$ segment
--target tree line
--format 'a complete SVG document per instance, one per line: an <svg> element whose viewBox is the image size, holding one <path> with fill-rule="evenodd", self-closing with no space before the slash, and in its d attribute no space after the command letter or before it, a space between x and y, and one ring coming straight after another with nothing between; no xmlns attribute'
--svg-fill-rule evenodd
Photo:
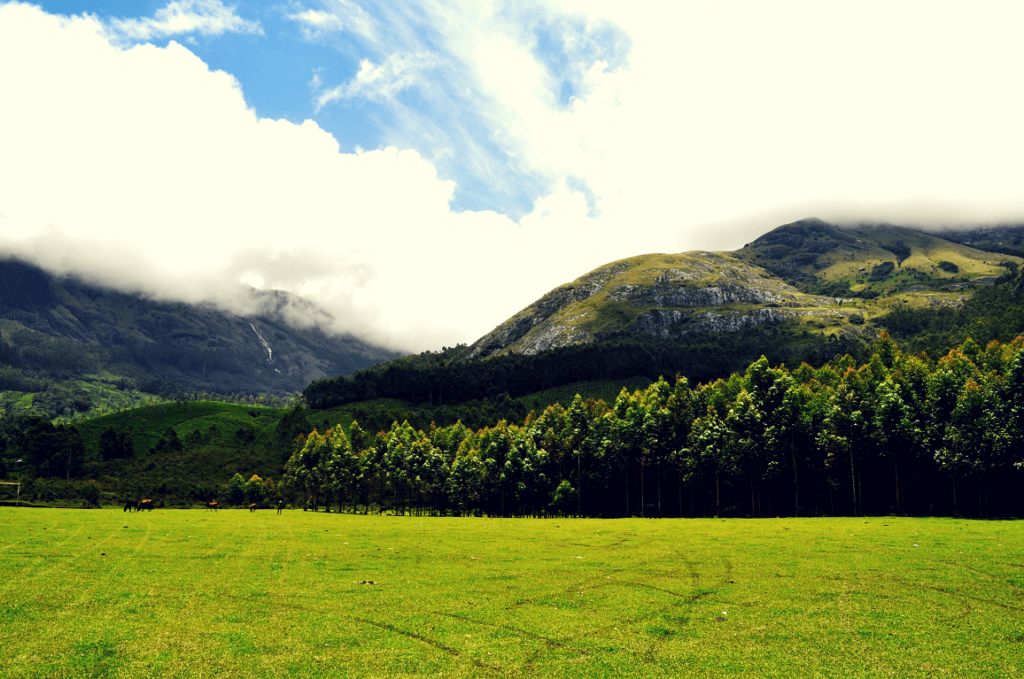
<svg viewBox="0 0 1024 679"><path fill-rule="evenodd" d="M335 506L346 511L517 516L564 515L610 517L870 515L881 514L1020 516L1024 510L1019 492L1024 454L1024 337L983 347L969 339L938 360L905 352L884 332L862 363L845 354L816 369L805 363L792 370L761 357L740 373L701 385L679 376L672 383L661 378L644 390L622 391L613 404L576 397L568 408L555 404L516 423L505 421L474 431L462 424L420 429L395 421L388 429L371 434L355 421L347 434L340 426L298 436L279 491L295 493L308 507Z"/></svg>

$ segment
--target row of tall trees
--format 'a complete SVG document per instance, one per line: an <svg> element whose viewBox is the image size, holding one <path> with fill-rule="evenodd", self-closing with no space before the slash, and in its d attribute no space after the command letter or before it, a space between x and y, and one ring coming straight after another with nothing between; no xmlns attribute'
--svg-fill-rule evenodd
<svg viewBox="0 0 1024 679"><path fill-rule="evenodd" d="M474 431L461 424L417 430L405 421L372 435L355 422L347 435L341 426L300 436L286 466L285 482L304 495L312 508L333 504L348 510L505 515L664 516L733 516L910 514L1021 515L1024 510L1019 492L1024 461L1024 339L980 347L970 339L938 360L903 352L885 332L863 364L846 355L815 369L805 363L793 370L772 366L764 356L730 378L695 386L680 376L673 383L660 379L645 390L622 391L613 404L577 398L566 409L556 404L517 423L502 422Z"/></svg>

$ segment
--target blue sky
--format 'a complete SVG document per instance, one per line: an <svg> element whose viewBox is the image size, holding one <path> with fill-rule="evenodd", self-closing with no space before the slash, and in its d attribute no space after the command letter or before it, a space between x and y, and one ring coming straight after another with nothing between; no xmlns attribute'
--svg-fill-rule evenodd
<svg viewBox="0 0 1024 679"><path fill-rule="evenodd" d="M1016 83L1024 48L1014 31L1024 17L1018 3L987 3L979 8L932 2L732 2L626 3L608 0L404 0L287 0L238 4L216 0L21 3L0 2L0 243L0 249L115 287L248 312L240 284L287 289L310 298L334 316L333 327L412 351L472 341L549 290L607 262L647 252L734 248L782 223L812 215L840 222L867 220L930 226L1024 220L1022 98Z"/></svg>
<svg viewBox="0 0 1024 679"><path fill-rule="evenodd" d="M446 38L414 5L395 11L395 3L295 2L202 3L203 2L43 2L38 5L47 12L64 15L92 14L121 36L121 44L149 43L163 47L173 40L183 44L212 69L228 72L240 81L247 102L261 117L300 122L311 118L336 138L343 152L384 147L415 148L438 168L440 176L458 182L451 205L455 210L494 210L518 218L527 213L545 189L545 179L530 168L509 161L508 152L473 101L479 95L465 79L457 57L446 47ZM619 69L628 62L630 38L608 20L588 25L587 17L536 12L537 5L526 4L517 10L500 10L517 18L534 59L548 72L551 98L563 109L569 106L581 75L580 68L602 60ZM209 30L175 30L167 15L234 16L237 25ZM401 64L368 88L353 88L364 62L384 71L392 64ZM470 158L456 151L472 146Z"/></svg>

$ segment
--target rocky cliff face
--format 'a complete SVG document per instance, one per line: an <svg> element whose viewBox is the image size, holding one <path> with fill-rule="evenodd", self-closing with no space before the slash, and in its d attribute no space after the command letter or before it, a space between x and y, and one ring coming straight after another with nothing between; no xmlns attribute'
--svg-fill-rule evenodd
<svg viewBox="0 0 1024 679"><path fill-rule="evenodd" d="M851 312L841 311L843 300L804 294L764 270L724 253L694 252L675 255L648 255L609 264L554 290L469 347L466 360L504 353L534 354L553 348L592 341L602 333L627 332L670 338L694 332L734 332L793 319L819 317L827 318L829 323L840 322Z"/></svg>
<svg viewBox="0 0 1024 679"><path fill-rule="evenodd" d="M482 358L505 350L521 340L534 329L566 308L584 301L601 292L608 283L630 268L629 263L619 262L598 269L569 284L555 289L479 340L469 348L467 359ZM584 331L576 332L560 330L546 333L542 329L530 340L522 343L530 349L522 353L534 353L549 348L585 341L589 334Z"/></svg>

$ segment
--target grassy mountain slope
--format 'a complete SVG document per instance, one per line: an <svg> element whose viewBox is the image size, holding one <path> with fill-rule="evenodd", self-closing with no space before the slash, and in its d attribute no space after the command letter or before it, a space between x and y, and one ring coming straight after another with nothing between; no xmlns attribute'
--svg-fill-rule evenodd
<svg viewBox="0 0 1024 679"><path fill-rule="evenodd" d="M886 312L894 302L923 306L960 305L966 291L977 285L991 284L1021 263L1021 258L989 253L908 229L885 225L842 229L811 218L775 229L734 253L712 252L643 255L608 264L552 291L467 348L461 360L471 360L513 353L530 355L559 347L591 342L608 335L626 333L684 340L688 334L700 332L738 332L765 325L784 326L792 339L807 333L861 335L864 321Z"/></svg>
<svg viewBox="0 0 1024 679"><path fill-rule="evenodd" d="M765 270L726 253L693 252L674 255L654 254L619 260L554 290L467 348L464 361L511 353L534 354L553 348L589 342L607 335L622 332L668 338L680 338L695 332L731 332L791 320L822 319L833 323L854 313L838 299L806 294Z"/></svg>
<svg viewBox="0 0 1024 679"><path fill-rule="evenodd" d="M875 225L841 229L818 220L809 219L782 226L762 236L735 253L736 257L760 266L803 291L871 298L908 293L925 293L937 303L956 299L966 286L989 284L1007 273L1007 263L1019 265L1022 259L972 248L929 234L891 225Z"/></svg>
<svg viewBox="0 0 1024 679"><path fill-rule="evenodd" d="M1024 224L1007 224L1001 225L969 228L951 229L946 229L933 233L947 240L977 249L1021 257L1024 257Z"/></svg>

